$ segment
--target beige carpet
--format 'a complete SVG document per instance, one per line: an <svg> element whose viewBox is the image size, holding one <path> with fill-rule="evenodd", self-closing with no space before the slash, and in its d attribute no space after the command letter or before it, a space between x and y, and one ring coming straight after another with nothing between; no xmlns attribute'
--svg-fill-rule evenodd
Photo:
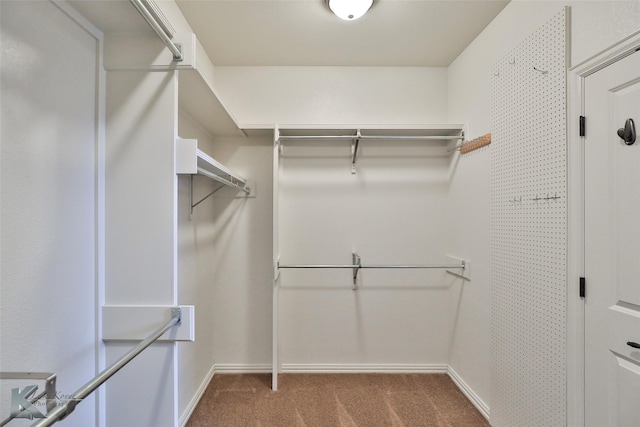
<svg viewBox="0 0 640 427"><path fill-rule="evenodd" d="M239 375L221 375L215 375L189 421L187 427L242 427L246 426L257 427L383 427L458 426L462 427L489 426L488 422L466 398L447 375L441 374L283 374L279 376L279 391L273 392L270 388L271 376L267 374Z"/></svg>

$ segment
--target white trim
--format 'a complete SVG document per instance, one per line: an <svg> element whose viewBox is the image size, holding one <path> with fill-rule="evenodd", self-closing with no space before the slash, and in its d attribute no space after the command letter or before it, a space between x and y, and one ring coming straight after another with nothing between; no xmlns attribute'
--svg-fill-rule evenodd
<svg viewBox="0 0 640 427"><path fill-rule="evenodd" d="M441 373L448 374L450 369L449 365L443 364L282 364L280 367L280 373L426 373ZM268 373L272 372L272 364L216 364L215 371L218 374Z"/></svg>
<svg viewBox="0 0 640 427"><path fill-rule="evenodd" d="M567 357L567 425L584 425L584 377L583 373L584 365L584 303L578 294L579 286L579 279L584 273L583 210L584 205L583 194L583 138L579 136L579 117L585 113L582 103L582 79L569 76L567 80L569 96L567 106L567 146L568 225L567 252Z"/></svg>
<svg viewBox="0 0 640 427"><path fill-rule="evenodd" d="M53 4L63 12L84 30L86 31L92 36L99 40L101 45L104 43L104 33L99 29L89 20L72 6L65 0L49 0ZM102 65L102 45L101 50L100 64Z"/></svg>
<svg viewBox="0 0 640 427"><path fill-rule="evenodd" d="M106 73L103 62L104 54L104 33L65 0L50 0L50 2L83 30L96 40L96 102L96 129L95 161L94 165L95 171L95 261L95 337L95 374L103 371L106 367L105 345L102 339L102 307L105 301L105 243L106 239L105 222L105 186L106 156L105 152L106 104ZM94 392L96 405L95 418L96 427L106 426L106 393L103 387Z"/></svg>
<svg viewBox="0 0 640 427"><path fill-rule="evenodd" d="M272 373L272 365L268 363L263 364L215 364L215 370L216 374L234 374L257 373Z"/></svg>
<svg viewBox="0 0 640 427"><path fill-rule="evenodd" d="M106 72L103 66L103 54L104 44L101 36L98 43L99 52L97 76L98 80L98 110L97 115L98 127L97 131L98 137L98 144L96 156L97 175L96 182L96 199L97 255L97 267L96 316L96 337L98 350L96 371L100 372L106 368L106 362L105 345L102 339L102 324L103 320L101 307L105 305L106 297L106 259L105 255L106 249L106 177ZM98 407L97 416L97 426L106 426L106 392L104 391L96 390L96 396Z"/></svg>
<svg viewBox="0 0 640 427"><path fill-rule="evenodd" d="M195 394L185 409L179 420L179 426L184 427L187 423L193 412L197 406L207 388L214 376L216 372L216 365L214 364L211 368L206 376L198 388Z"/></svg>
<svg viewBox="0 0 640 427"><path fill-rule="evenodd" d="M448 373L449 367L445 364L281 364L280 373Z"/></svg>
<svg viewBox="0 0 640 427"><path fill-rule="evenodd" d="M568 87L567 120L568 162L568 283L567 348L567 425L584 425L584 321L584 302L578 295L578 279L584 275L584 165L583 138L578 135L579 116L584 114L584 82L587 77L623 58L633 53L640 48L640 31L637 31L604 51L569 69L567 81Z"/></svg>
<svg viewBox="0 0 640 427"><path fill-rule="evenodd" d="M280 156L279 129L277 124L274 129L273 138L273 183L273 192L272 237L273 245L272 249L273 263L272 315L272 364L271 368L272 378L272 390L277 392L278 384L278 368L279 342L278 327L279 313L278 309L279 295L279 270L277 266L279 262L279 184L280 162Z"/></svg>
<svg viewBox="0 0 640 427"><path fill-rule="evenodd" d="M457 373L451 366L448 366L448 375L465 396L467 397L483 416L488 422L490 413L489 407L473 390Z"/></svg>
<svg viewBox="0 0 640 427"><path fill-rule="evenodd" d="M584 78L633 53L640 47L640 29L601 52L571 68L570 71L573 75Z"/></svg>

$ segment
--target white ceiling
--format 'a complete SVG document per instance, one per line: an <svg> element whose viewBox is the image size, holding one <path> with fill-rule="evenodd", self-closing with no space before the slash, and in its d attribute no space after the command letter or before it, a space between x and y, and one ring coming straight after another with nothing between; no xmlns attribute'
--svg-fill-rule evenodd
<svg viewBox="0 0 640 427"><path fill-rule="evenodd" d="M509 0L376 0L370 11L357 21L342 21L330 12L323 0L175 0L213 62L216 66L423 66L446 67L461 53L507 4ZM130 32L151 31L148 26L129 1L71 0L71 4L87 17L104 32Z"/></svg>
<svg viewBox="0 0 640 427"><path fill-rule="evenodd" d="M342 21L330 12L323 0L176 0L179 6L215 65L230 66L448 66L475 38L507 4L509 0L376 0L369 12L357 21Z"/></svg>

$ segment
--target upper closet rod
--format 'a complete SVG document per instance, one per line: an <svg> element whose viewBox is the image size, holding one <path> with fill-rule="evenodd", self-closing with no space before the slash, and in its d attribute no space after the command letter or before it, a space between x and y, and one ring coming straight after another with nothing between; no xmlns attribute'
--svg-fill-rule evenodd
<svg viewBox="0 0 640 427"><path fill-rule="evenodd" d="M176 44L171 41L172 33L165 22L159 23L155 15L148 9L153 9L148 1L138 0L129 0L132 4L139 12L154 31L169 49L172 52L174 61L180 62L184 59L180 44ZM147 6L144 6L146 2ZM158 12L155 9L154 12Z"/></svg>
<svg viewBox="0 0 640 427"><path fill-rule="evenodd" d="M453 136L422 136L378 135L325 135L309 136L307 135L285 136L280 135L278 141L295 140L316 140L320 139L337 140L351 140L355 139L364 140L385 140L389 139L404 140L463 140L465 135Z"/></svg>
<svg viewBox="0 0 640 427"><path fill-rule="evenodd" d="M211 179L221 183L238 189L246 194L250 194L250 187L246 187L246 182L241 181L230 175L228 175L228 179L221 176L215 174L203 168L199 167L197 169L198 174L201 174L210 178Z"/></svg>

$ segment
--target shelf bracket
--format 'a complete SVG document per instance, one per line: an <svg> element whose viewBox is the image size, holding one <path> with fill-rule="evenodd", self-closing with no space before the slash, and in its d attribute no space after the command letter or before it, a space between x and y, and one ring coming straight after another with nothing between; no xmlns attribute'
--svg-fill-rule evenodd
<svg viewBox="0 0 640 427"><path fill-rule="evenodd" d="M358 273L361 267L361 258L358 254L354 253L352 253L353 277L353 283L352 290L357 290L357 281Z"/></svg>
<svg viewBox="0 0 640 427"><path fill-rule="evenodd" d="M354 139L352 139L351 145L352 163L351 174L354 175L356 174L356 161L357 153L359 146L359 142L361 138L361 133L360 129L357 129L357 134L356 134Z"/></svg>
<svg viewBox="0 0 640 427"><path fill-rule="evenodd" d="M191 210L191 214L193 214L193 212L194 208L204 201L210 197L225 186L225 184L222 184L218 187L202 198L198 201L194 203L193 200L193 179L194 175L191 175L190 184L190 188Z"/></svg>

